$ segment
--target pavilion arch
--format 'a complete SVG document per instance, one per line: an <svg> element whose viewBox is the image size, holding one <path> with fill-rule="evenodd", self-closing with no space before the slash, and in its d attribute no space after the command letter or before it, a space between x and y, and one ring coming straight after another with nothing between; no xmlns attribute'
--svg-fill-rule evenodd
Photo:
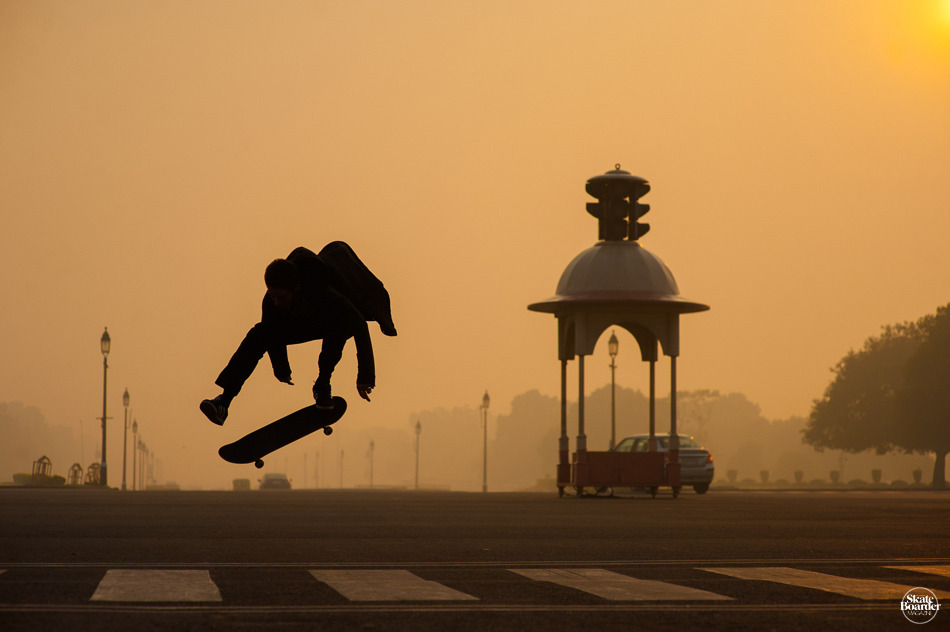
<svg viewBox="0 0 950 632"><path fill-rule="evenodd" d="M646 326L632 321L623 322L619 321L607 323L598 334L596 342L598 343L608 329L619 328L628 332L636 341L640 350L641 356L641 360L645 362L655 362L658 358L658 339L655 333Z"/></svg>

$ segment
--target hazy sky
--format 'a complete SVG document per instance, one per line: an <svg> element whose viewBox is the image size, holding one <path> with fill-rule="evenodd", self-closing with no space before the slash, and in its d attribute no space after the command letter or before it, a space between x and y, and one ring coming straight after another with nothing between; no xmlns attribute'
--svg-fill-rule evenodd
<svg viewBox="0 0 950 632"><path fill-rule="evenodd" d="M358 400L352 342L334 377L334 391L350 400L349 425L409 428L413 411L478 404L488 388L494 413L505 413L513 396L530 389L559 392L554 317L527 311L528 304L551 296L566 264L597 240L597 222L585 212L585 180L620 165L652 183L650 233L640 242L672 269L684 297L711 305L711 311L683 317L678 387L742 391L771 418L805 415L830 379L829 367L886 323L915 319L950 299L950 0L502 1L306 2L7 0L0 13L0 399L38 406L52 425L84 426L88 443L97 437L102 395L100 334L109 327L110 483L121 460L121 392L129 388L134 416L169 477L187 481L189 467L228 481L235 469L217 461L216 447L309 400L319 342L291 349L296 388L275 383L266 360L235 404L224 430L210 425L196 409L199 401L218 392L212 382L248 328L259 319L263 266L301 244L316 250L331 240L346 240L388 286L399 337L385 339L372 324L379 381L371 405ZM645 390L647 371L623 333L617 381ZM591 390L610 380L604 343L587 365ZM659 391L668 390L668 360L663 358Z"/></svg>

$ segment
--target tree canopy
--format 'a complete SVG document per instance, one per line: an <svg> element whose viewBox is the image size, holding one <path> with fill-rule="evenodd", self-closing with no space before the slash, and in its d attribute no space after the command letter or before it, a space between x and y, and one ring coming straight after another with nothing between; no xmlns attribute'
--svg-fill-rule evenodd
<svg viewBox="0 0 950 632"><path fill-rule="evenodd" d="M866 339L862 350L849 352L833 369L834 377L822 397L814 402L808 422L803 432L803 441L819 449L828 448L857 452L874 449L881 454L894 451L935 453L934 487L945 485L945 459L950 444L950 305L938 308L936 315L927 315L917 321L886 326L879 335Z"/></svg>

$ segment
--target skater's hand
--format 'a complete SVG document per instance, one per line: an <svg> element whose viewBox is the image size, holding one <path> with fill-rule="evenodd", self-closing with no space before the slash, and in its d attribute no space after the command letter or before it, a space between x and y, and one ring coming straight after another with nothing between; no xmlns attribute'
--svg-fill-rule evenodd
<svg viewBox="0 0 950 632"><path fill-rule="evenodd" d="M284 376L276 376L278 380L279 381L286 384L293 386L294 385L292 381L291 376L289 373L288 375Z"/></svg>
<svg viewBox="0 0 950 632"><path fill-rule="evenodd" d="M360 397L367 401L371 401L369 396L371 393L374 387L370 385L357 383L357 389Z"/></svg>

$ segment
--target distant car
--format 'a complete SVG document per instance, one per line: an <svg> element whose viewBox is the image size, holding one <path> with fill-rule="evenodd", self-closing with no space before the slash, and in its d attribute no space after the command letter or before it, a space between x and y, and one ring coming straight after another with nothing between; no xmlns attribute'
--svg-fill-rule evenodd
<svg viewBox="0 0 950 632"><path fill-rule="evenodd" d="M714 467L712 455L690 436L679 435L679 442L680 446L679 457L681 472L681 484L686 485L691 485L698 494L706 493L714 476ZM614 451L623 452L647 452L649 435L635 435L625 438L617 444ZM658 452L669 452L669 434L656 434Z"/></svg>
<svg viewBox="0 0 950 632"><path fill-rule="evenodd" d="M274 489L291 489L291 484L285 473L266 473L260 483L259 489L263 490Z"/></svg>
<svg viewBox="0 0 950 632"><path fill-rule="evenodd" d="M249 490L251 489L250 480L246 478L238 478L233 480L233 490L238 491Z"/></svg>

